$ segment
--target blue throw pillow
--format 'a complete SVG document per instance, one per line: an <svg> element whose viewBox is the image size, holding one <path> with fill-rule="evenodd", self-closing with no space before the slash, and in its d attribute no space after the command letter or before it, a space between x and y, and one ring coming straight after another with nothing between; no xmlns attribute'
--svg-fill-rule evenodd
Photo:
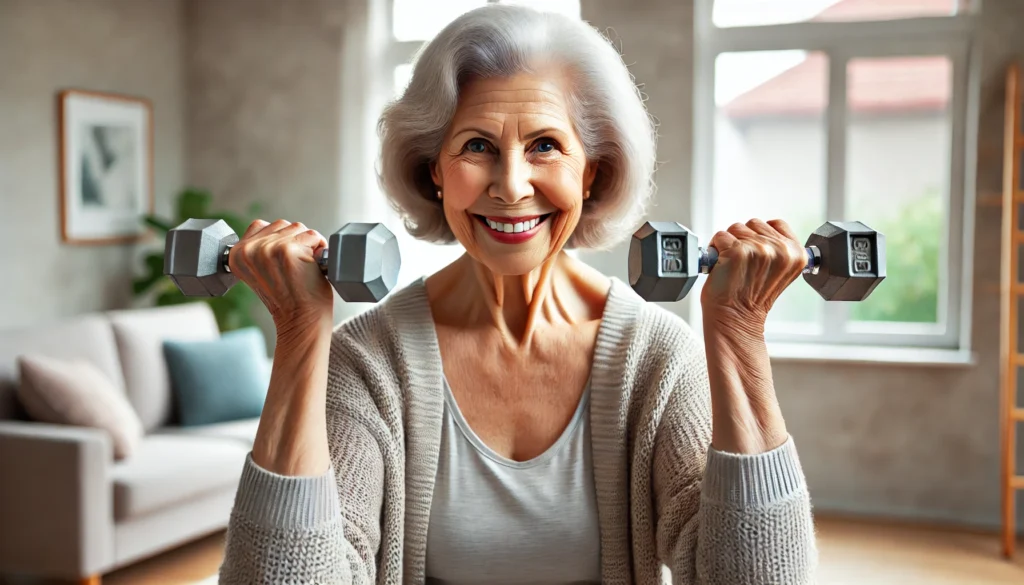
<svg viewBox="0 0 1024 585"><path fill-rule="evenodd" d="M258 417L261 413L269 384L269 374L264 336L259 328L251 327L224 333L218 340L197 341L165 340L163 345L181 426L193 426Z"/></svg>

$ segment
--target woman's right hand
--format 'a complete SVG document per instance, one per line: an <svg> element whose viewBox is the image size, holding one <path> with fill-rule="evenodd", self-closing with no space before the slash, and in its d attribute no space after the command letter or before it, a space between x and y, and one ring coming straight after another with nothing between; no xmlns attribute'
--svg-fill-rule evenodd
<svg viewBox="0 0 1024 585"><path fill-rule="evenodd" d="M279 328L332 320L333 314L333 290L316 262L319 252L328 245L326 239L317 231L309 229L301 223L278 220L272 223L256 219L230 251L228 262L231 271L254 291L267 308Z"/></svg>

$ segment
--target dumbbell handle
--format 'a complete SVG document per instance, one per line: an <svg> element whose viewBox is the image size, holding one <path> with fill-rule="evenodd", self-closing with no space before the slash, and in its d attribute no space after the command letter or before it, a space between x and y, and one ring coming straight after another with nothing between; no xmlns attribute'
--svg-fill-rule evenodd
<svg viewBox="0 0 1024 585"><path fill-rule="evenodd" d="M329 249L325 247L316 255L316 263L324 275L327 275L328 269ZM226 273L232 273L228 260L230 252L234 245L235 244L228 244L223 252L221 260L221 265Z"/></svg>
<svg viewBox="0 0 1024 585"><path fill-rule="evenodd" d="M718 255L718 251L713 247L704 248L702 246L699 250L699 266L701 274L708 274L713 267L717 263ZM821 253L817 246L810 246L805 248L808 259L802 273L817 274L821 265L822 259Z"/></svg>

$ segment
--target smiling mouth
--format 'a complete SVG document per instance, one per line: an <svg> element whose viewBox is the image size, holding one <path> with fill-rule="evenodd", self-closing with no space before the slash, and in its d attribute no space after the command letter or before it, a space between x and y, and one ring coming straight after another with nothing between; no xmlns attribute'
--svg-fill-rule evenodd
<svg viewBox="0 0 1024 585"><path fill-rule="evenodd" d="M496 232L503 233L520 233L530 231L547 220L554 213L548 213L526 220L510 222L502 222L491 219L481 215L474 214L475 218L486 227Z"/></svg>

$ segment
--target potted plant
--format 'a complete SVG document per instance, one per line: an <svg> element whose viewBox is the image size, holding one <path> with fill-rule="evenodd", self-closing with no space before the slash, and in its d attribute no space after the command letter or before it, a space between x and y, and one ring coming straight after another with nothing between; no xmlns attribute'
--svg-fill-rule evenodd
<svg viewBox="0 0 1024 585"><path fill-rule="evenodd" d="M235 285L222 297L185 297L164 272L164 249L162 245L158 250L147 253L144 259L144 274L133 280L133 291L136 296L153 294L156 306L173 305L201 301L208 303L214 312L219 328L223 332L257 325L253 315L253 308L262 306L254 292L248 286ZM260 203L253 203L244 217L234 213L212 209L212 196L204 190L189 188L179 194L176 204L176 217L170 220L152 215L145 215L142 220L159 235L161 242L165 241L168 231L191 218L223 219L237 234L242 235L252 221L257 218L261 208Z"/></svg>

